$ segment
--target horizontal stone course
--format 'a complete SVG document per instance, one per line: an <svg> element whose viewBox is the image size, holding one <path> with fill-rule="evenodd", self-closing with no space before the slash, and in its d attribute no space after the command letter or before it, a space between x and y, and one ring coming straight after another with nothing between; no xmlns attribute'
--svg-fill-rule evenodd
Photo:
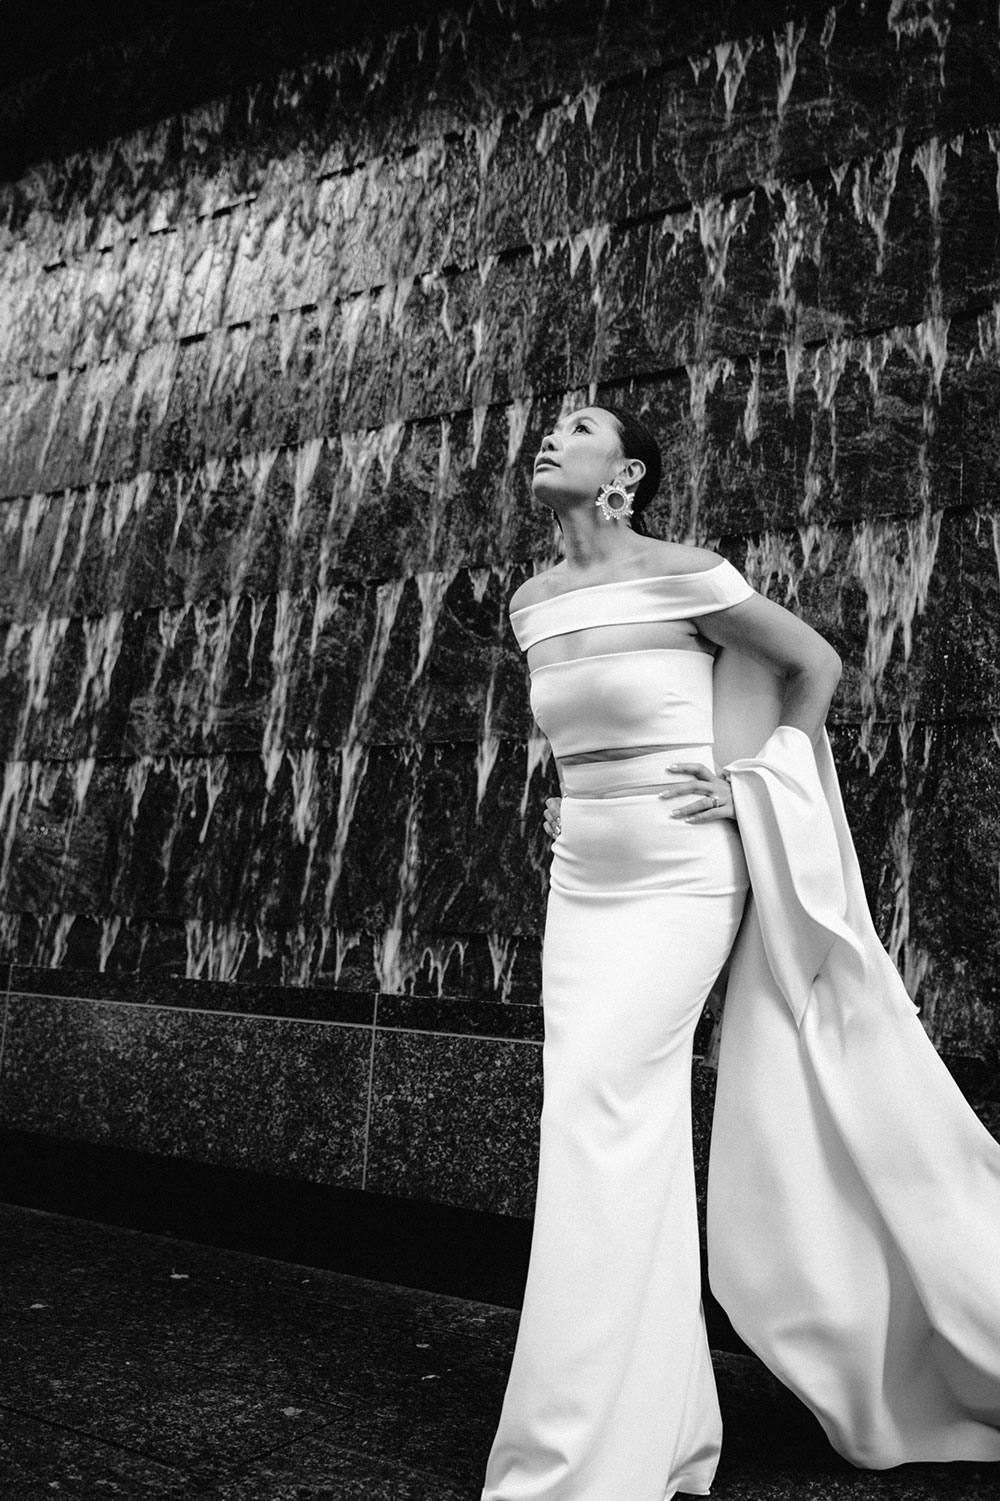
<svg viewBox="0 0 1000 1501"><path fill-rule="evenodd" d="M8 951L17 957L18 988L25 992L142 1003L148 998L157 1003L204 1009L365 1024L375 995L388 1027L531 1039L530 1028L508 1021L501 1026L490 1008L509 1005L538 1008L540 934L520 931L451 933L408 931L406 963L392 979L398 988L389 996L383 989L385 934L329 925L299 925L286 930L221 921L75 913L14 913L0 909L0 926ZM404 1024L394 1002L423 1008L413 1025ZM196 1002L203 991L208 994L204 1008Z"/></svg>
<svg viewBox="0 0 1000 1501"><path fill-rule="evenodd" d="M160 1008L110 1006L89 1001L11 995L9 1000L0 1095L0 1122L27 1130L324 1182L361 1187L370 1039L365 1029L322 1027L302 1023L168 1011Z"/></svg>
<svg viewBox="0 0 1000 1501"><path fill-rule="evenodd" d="M985 135L964 139L960 156L938 141L919 170L913 160L886 168L894 185L871 226L858 224L858 182L755 194L615 236L580 261L564 246L529 267L520 259L412 285L408 282L283 319L271 304L256 310L248 326L228 329L209 318L205 336L183 347L161 342L133 353L110 352L104 362L45 382L21 380L0 390L9 427L0 483L8 492L49 489L245 452L248 431L266 448L400 418L430 417L474 405L707 361L786 351L800 359L802 343L906 327L992 306L999 298L996 156ZM26 300L23 336L37 349L37 297ZM177 293L178 306L202 308L202 299ZM84 307L85 327L96 326Z"/></svg>
<svg viewBox="0 0 1000 1501"><path fill-rule="evenodd" d="M500 746L479 814L475 816L476 757L449 752L412 759L388 750L372 753L355 808L332 912L323 907L338 802L335 767L320 799L316 862L304 889L306 855L289 839L290 811L282 782L265 827L259 833L259 778L229 778L207 821L204 784L190 784L186 795L195 817L186 819L170 777L150 778L133 834L115 804L115 782L97 774L65 855L59 797L23 820L15 843L7 906L127 915L131 921L167 917L207 928L209 920L251 933L255 926L316 932L323 923L382 936L367 977L350 976L355 989L373 985L372 974L381 970L384 989L407 989L420 971L425 942L446 954L450 942L477 933L499 935L540 932L548 861L540 821L546 781L525 782L523 750ZM905 758L894 725L875 726L863 752L851 726L833 726L845 798L881 931L888 937L899 892L898 872L887 855L904 832L912 855L906 877L912 909L910 936L930 953L955 953L955 923L972 936L960 946L962 964L987 980L998 957L989 917L970 926L963 906L994 879L995 807L989 722L918 724L907 730ZM252 850L245 867L234 869L227 853L234 845ZM419 853L415 866L408 865L405 835L409 826ZM384 945L399 923L393 956ZM468 986L452 980L447 990L465 992ZM523 833L519 809L527 791ZM952 811L942 820L942 797Z"/></svg>
<svg viewBox="0 0 1000 1501"><path fill-rule="evenodd" d="M522 746L498 746L497 758L477 813L477 756L475 746L430 747L416 758L396 747L372 752L367 758L348 820L339 756L320 758L314 795L304 813L309 845L298 843L292 777L284 768L269 799L259 763L234 758L214 768L198 761L149 768L136 815L124 763L98 762L83 807L75 817L73 775L57 778L45 801L36 797L20 819L11 854L5 897L8 910L63 910L144 917L287 928L335 920L345 927L382 930L402 916L408 928L445 934L522 930L526 889L542 900L541 828L534 818L525 839L519 809L529 783ZM401 890L407 824L419 831L420 877ZM248 851L242 862L232 861L233 847ZM543 796L540 781L533 785L537 808ZM538 931L539 909L528 931ZM336 896L326 895L332 878Z"/></svg>
<svg viewBox="0 0 1000 1501"><path fill-rule="evenodd" d="M803 324L810 338L839 328L905 321L928 275L927 256L920 257L919 225L928 219L928 187L919 168L945 169L940 209L945 299L969 298L968 277L991 263L976 237L996 240L995 156L984 133L935 133L917 147L860 160L826 158L840 182L785 182L774 167L765 176L772 188L757 206L752 189L720 209L706 193L649 189L649 163L634 148L651 137L645 113L656 110L656 90L631 88L598 101L592 126L576 120L573 140L555 131L553 146L540 153L529 141L501 137L487 165L476 165L474 143L436 146L384 169L388 183L366 171L289 190L236 204L231 213L198 220L66 263L31 257L23 241L0 262L4 317L0 333L0 379L98 363L179 339L360 296L420 276L482 263L499 253L576 237L575 255L620 221L693 203L702 237L713 234L712 215L738 218L744 258L757 262L762 248L788 237L781 225L803 219L814 263L827 239L823 283L794 288L817 306ZM875 260L880 299L857 303L858 276ZM754 334L768 339L781 329L781 308L774 308L769 321L759 314ZM705 276L706 247L693 238L695 284ZM730 283L729 307L746 311L740 277ZM666 234L666 255L677 261L676 238ZM774 278L764 277L761 287L766 308ZM915 264L900 265L902 246ZM502 182L503 199L490 201ZM861 213L874 222L856 225Z"/></svg>
<svg viewBox="0 0 1000 1501"><path fill-rule="evenodd" d="M192 369L170 391L177 420L166 420L153 445L128 418L134 395L104 376L104 409L94 392L89 432L103 437L100 463L89 461L75 444L87 406L86 376L60 402L51 383L40 388L46 411L19 408L8 388L12 426L3 473L8 493L26 495L121 471L115 491L96 490L85 506L100 506L102 528L115 525L107 505L123 508L119 546L148 574L162 571L162 552L176 552L172 570L198 568L215 587L241 579L244 563L294 585L311 581L300 550L320 547L327 577L366 566L369 578L403 547L417 565L491 561L537 545L546 536L527 494L527 457L559 408L548 392L504 405L402 418L358 434L324 421L310 437L306 415L275 429L269 416L281 407L259 368L259 400L244 385L240 416L226 399L207 406ZM649 377L637 355L627 380L597 388L646 411L664 446L663 510L671 530L705 535L702 496L712 496L711 524L730 532L821 515L881 513L922 507L930 487L938 504L993 503L989 477L995 442L997 314L990 308L867 336L735 360L717 359ZM250 522L252 559L237 535L228 555L208 548L193 526L224 530L228 518L231 533ZM85 548L79 588L85 590L98 569L111 574L106 546L95 557L96 535ZM66 500L53 498L7 514L55 525ZM624 371L627 330L610 322L605 345ZM13 607L24 586L11 578L22 548L10 548L6 571ZM136 536L140 499L157 528L149 538ZM182 472L176 481L143 477L158 461ZM40 563L51 570L50 532L39 539ZM430 506L435 521L429 540L423 540L423 513ZM183 413L186 400L202 432L197 440ZM524 431L510 463L510 435L524 420ZM189 444L182 458L170 445L183 430ZM265 522L274 532L275 552L257 530ZM226 497L209 515L210 496Z"/></svg>
<svg viewBox="0 0 1000 1501"><path fill-rule="evenodd" d="M658 99L655 83L650 89L624 88L598 100L591 127L582 119L551 130L552 141L543 154L534 146L547 118L513 122L485 162L474 137L429 143L416 154L359 168L355 172L293 185L279 178L272 189L234 204L230 212L183 221L146 236L55 263L23 240L0 261L0 293L5 311L0 336L0 378L14 379L22 368L37 375L114 358L120 354L313 305L325 305L455 266L468 267L503 252L584 232L600 214L609 224L644 213L648 207L648 164ZM646 171L636 152L635 141L646 141Z"/></svg>
<svg viewBox="0 0 1000 1501"><path fill-rule="evenodd" d="M970 12L955 20L939 59L936 40L929 35L893 36L882 7L844 6L793 20L770 34L756 27L731 54L729 77L712 56L699 59L702 70L697 80L672 76L666 81L652 184L652 201L677 202L737 191L746 185L799 177L865 157L889 138L907 145L935 132L950 133L975 120L992 121L995 101L987 85L976 91L974 105L969 82L980 66L981 17Z"/></svg>
<svg viewBox="0 0 1000 1501"><path fill-rule="evenodd" d="M9 627L7 672L0 689L4 729L0 745L8 760L262 755L277 769L283 754L377 744L483 743L485 736L524 739L530 728L525 671L508 622L508 600L525 572L455 568L372 585L342 584L329 594L307 588L264 597L248 594L187 608ZM760 533L746 541L727 540L725 550L763 594L798 610L838 648L846 664L834 712L847 721L901 711L933 719L994 714L1000 706L993 624L997 613L996 515L957 508L938 511L931 499L918 516ZM45 683L45 708L30 708L39 682Z"/></svg>
<svg viewBox="0 0 1000 1501"><path fill-rule="evenodd" d="M831 29L829 5L754 8L753 24L736 9L729 16L746 66L730 108L725 97L731 76L720 69L705 33L709 14L677 23L675 7L606 17L599 81L594 76L594 19L579 8L559 26L578 25L578 44L546 48L523 33L492 38L479 59L468 51L436 91L430 84L411 94L409 54L398 53L403 74L370 91L351 54L298 67L120 142L110 141L102 151L46 163L0 197L0 221L10 224L7 243L33 248L37 264L48 264L124 237L142 236L193 216L215 214L253 197L279 200L332 173L349 175L367 161L388 157L382 190L416 147L442 140L463 155L479 130L486 151L503 120L497 147L506 173L522 173L534 152L513 150L520 131L546 131L559 151L585 129L581 114L563 106L592 86L616 117L624 113L615 92L640 75L651 98L660 77L666 84L657 149L656 201L673 204L862 155L901 123L908 139L992 120L984 5L967 6L949 29L941 61L933 35L893 34L882 7L841 8ZM593 221L583 203L596 201L587 173L575 173L575 185L585 196L576 218L547 231L563 233ZM494 207L501 219L532 210L527 192ZM178 142L196 152L200 170L194 174L172 148ZM790 16L795 67L780 58ZM546 108L568 114L561 128L543 123ZM613 186L614 175L601 174L601 187ZM483 241L479 254L500 248ZM608 140L597 155L608 161Z"/></svg>
<svg viewBox="0 0 1000 1501"><path fill-rule="evenodd" d="M543 1022L537 994L518 1002L442 994L380 994L374 990L352 990L333 982L333 976L320 976L314 985L276 984L259 981L192 979L171 972L161 963L152 968L98 971L64 965L53 967L18 963L11 966L9 990L23 997L74 999L127 1006L142 1006L322 1023L339 1026L376 1027L395 1031L463 1035L535 1043L543 1040Z"/></svg>
<svg viewBox="0 0 1000 1501"><path fill-rule="evenodd" d="M66 965L55 967L16 963L11 970L9 989L23 996L55 997L131 1005L335 1023L339 1025L374 1025L376 998L374 992L357 992L331 985L289 986L192 979L167 972L163 964L144 971L98 971Z"/></svg>

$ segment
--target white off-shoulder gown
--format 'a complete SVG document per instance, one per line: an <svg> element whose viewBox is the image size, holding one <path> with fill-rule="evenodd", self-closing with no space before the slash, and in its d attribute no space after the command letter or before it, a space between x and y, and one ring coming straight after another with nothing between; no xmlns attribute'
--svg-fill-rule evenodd
<svg viewBox="0 0 1000 1501"><path fill-rule="evenodd" d="M686 744L682 759L729 764L739 823L684 824L656 794L669 754L566 768L561 834L554 845L543 954L544 1088L538 1190L529 1273L514 1359L483 1491L484 1501L665 1501L676 1493L709 1494L723 1436L702 1314L691 1135L690 1078L693 1031L716 974L731 953L709 1177L709 1270L713 1288L744 1340L816 1413L837 1449L860 1466L883 1467L918 1459L1000 1459L1000 1149L971 1112L931 1044L871 924L825 736L817 751L801 732L777 725L775 685L765 673L727 652L712 672L689 653L634 650L561 664L532 676L532 705L557 754L592 747ZM590 627L692 619L739 603L753 592L727 563L703 573L635 580L557 594L511 616L521 646Z"/></svg>

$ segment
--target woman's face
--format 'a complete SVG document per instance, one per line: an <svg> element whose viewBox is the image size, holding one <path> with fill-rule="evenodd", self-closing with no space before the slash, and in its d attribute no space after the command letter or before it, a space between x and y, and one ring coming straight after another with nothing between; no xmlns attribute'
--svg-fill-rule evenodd
<svg viewBox="0 0 1000 1501"><path fill-rule="evenodd" d="M645 469L640 462L625 460L617 423L611 414L598 407L585 407L566 415L543 439L534 464L532 490L536 499L551 506L555 503L583 499L593 501L601 487L620 477L637 482ZM638 474L631 473L634 465Z"/></svg>

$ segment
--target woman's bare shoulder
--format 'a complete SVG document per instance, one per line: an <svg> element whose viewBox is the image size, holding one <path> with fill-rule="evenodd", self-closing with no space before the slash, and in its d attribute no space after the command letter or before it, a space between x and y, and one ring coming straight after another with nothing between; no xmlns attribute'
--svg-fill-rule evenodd
<svg viewBox="0 0 1000 1501"><path fill-rule="evenodd" d="M513 611L535 603L558 591L558 579L565 571L565 564L562 562L532 575L521 584L511 597L508 608Z"/></svg>
<svg viewBox="0 0 1000 1501"><path fill-rule="evenodd" d="M725 561L719 554L704 548L649 538L631 556L625 564L611 574L609 578L599 577L588 580L597 583L633 579L700 573L711 569ZM563 559L554 566L534 574L521 584L510 599L509 610L514 611L541 602L565 591L566 563Z"/></svg>

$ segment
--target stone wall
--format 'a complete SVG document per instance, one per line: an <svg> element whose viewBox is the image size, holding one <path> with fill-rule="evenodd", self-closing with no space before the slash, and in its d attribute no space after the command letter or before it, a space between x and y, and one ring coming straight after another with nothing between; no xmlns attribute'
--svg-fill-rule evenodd
<svg viewBox="0 0 1000 1501"><path fill-rule="evenodd" d="M538 815L553 772L527 713L525 676L504 619L507 598L528 571L555 558L552 525L529 498L530 454L565 403L611 396L642 410L664 444L665 478L653 529L717 546L760 588L828 633L848 665L832 717L835 748L877 922L937 1042L988 1120L1000 1101L997 881L1000 74L995 7L935 0L743 5L570 0L479 0L459 9L424 4L396 23L382 4L367 36L249 1L204 9L252 38L224 68L222 40L161 23L3 84L9 181L0 186L0 607L3 633L0 921L10 963L0 1080L0 1124L18 1130L512 1215L530 1214L540 1076L537 976L546 862ZM695 1080L703 1147L712 1076Z"/></svg>

